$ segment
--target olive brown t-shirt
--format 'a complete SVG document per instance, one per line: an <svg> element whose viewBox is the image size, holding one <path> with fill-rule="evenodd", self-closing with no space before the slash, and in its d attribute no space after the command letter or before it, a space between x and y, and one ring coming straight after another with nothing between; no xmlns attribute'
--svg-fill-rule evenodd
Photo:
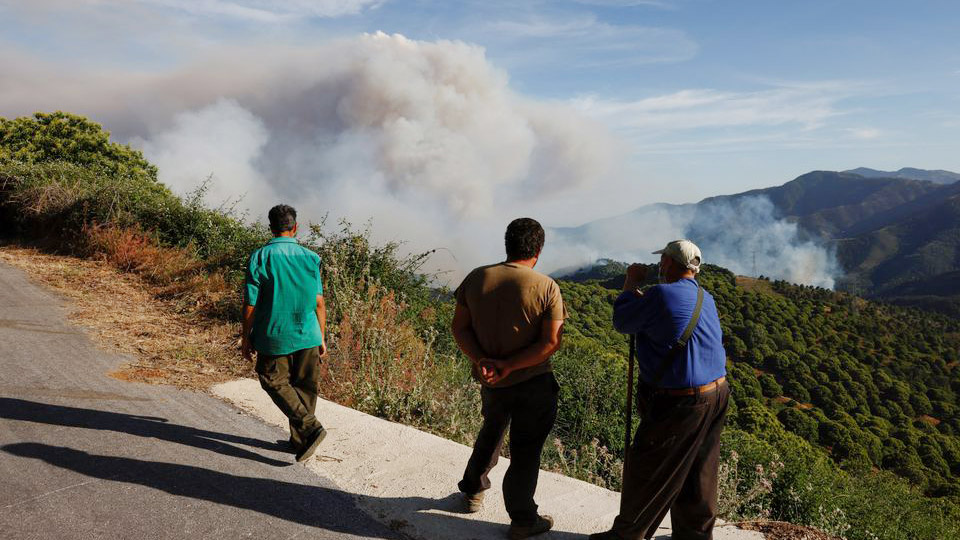
<svg viewBox="0 0 960 540"><path fill-rule="evenodd" d="M540 340L543 320L564 320L566 315L559 286L553 279L526 266L505 262L477 268L468 274L456 291L457 303L469 309L473 330L480 346L487 357L497 359L505 359ZM498 387L511 386L552 370L549 359L541 364L513 372L493 386ZM486 385L474 370L475 379Z"/></svg>

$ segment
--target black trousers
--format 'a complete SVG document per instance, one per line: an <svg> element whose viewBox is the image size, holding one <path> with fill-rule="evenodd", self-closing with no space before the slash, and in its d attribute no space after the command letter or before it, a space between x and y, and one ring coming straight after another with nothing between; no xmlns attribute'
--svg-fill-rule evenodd
<svg viewBox="0 0 960 540"><path fill-rule="evenodd" d="M479 432L470 458L458 487L464 493L473 494L490 488L488 473L497 464L506 429L511 428L509 445L511 460L503 481L504 504L513 524L528 525L536 522L538 515L538 505L533 501L538 479L542 448L556 420L559 387L553 374L547 373L509 387L501 388L491 388L483 387L481 391L483 424Z"/></svg>
<svg viewBox="0 0 960 540"><path fill-rule="evenodd" d="M664 394L641 395L641 419L624 466L620 513L614 521L613 530L620 538L630 540L652 538L667 512L671 513L673 540L710 540L716 516L717 482L720 437L724 423L729 396L729 386L724 382L716 390L691 396L672 396Z"/></svg>
<svg viewBox="0 0 960 540"><path fill-rule="evenodd" d="M288 417L290 429L290 441L295 448L299 448L321 425L315 415L316 405L318 398L318 384L320 356L318 346L307 349L299 350L287 355L270 356L258 354L255 368L261 385L281 411Z"/></svg>

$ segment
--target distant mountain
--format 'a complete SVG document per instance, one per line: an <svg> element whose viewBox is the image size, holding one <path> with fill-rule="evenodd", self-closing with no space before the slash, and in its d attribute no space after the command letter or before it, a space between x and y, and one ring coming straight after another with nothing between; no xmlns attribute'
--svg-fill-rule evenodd
<svg viewBox="0 0 960 540"><path fill-rule="evenodd" d="M949 171L941 170L926 170L906 167L896 171L882 171L863 167L852 169L844 172L856 174L869 178L899 178L915 180L930 181L938 183L947 184L954 183L960 180L960 174Z"/></svg>
<svg viewBox="0 0 960 540"><path fill-rule="evenodd" d="M896 215L896 208L934 193L943 187L932 182L895 178L867 178L857 174L827 171L815 171L801 176L781 186L755 190L733 195L708 198L697 204L734 200L757 195L768 197L782 217L795 221L808 232L825 239L843 237L865 228L869 229L877 217L889 214Z"/></svg>
<svg viewBox="0 0 960 540"><path fill-rule="evenodd" d="M644 206L625 214L555 231L562 239L587 243L612 238L624 244L605 249L610 257L631 244L645 248L643 232L653 224L665 224L696 238L712 248L713 262L717 262L717 253L735 250L741 269L749 268L745 261L755 247L744 248L739 240L723 243L724 239L750 225L751 200L765 199L773 206L770 212L777 221L754 225L760 227L795 223L799 231L794 241L812 240L834 250L843 276L836 284L837 288L892 302L932 308L955 315L960 313L960 288L952 284L960 274L960 174L947 171L930 171L908 168L891 173L861 168L845 172L817 171L805 174L780 186L709 198L694 204L677 205L657 204Z"/></svg>

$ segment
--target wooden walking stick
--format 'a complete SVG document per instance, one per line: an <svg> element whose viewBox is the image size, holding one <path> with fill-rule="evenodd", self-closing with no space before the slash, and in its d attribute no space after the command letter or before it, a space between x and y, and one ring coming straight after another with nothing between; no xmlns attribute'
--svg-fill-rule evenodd
<svg viewBox="0 0 960 540"><path fill-rule="evenodd" d="M634 378L634 366L636 353L635 334L628 335L629 343L628 380L627 383L626 418L624 454L624 464L626 464L628 454L631 443L632 420L634 404L633 396L634 386L633 382Z"/></svg>

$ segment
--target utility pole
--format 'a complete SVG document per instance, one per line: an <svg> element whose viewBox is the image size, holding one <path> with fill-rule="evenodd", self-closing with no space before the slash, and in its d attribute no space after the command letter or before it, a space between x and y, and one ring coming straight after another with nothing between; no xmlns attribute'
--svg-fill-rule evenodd
<svg viewBox="0 0 960 540"><path fill-rule="evenodd" d="M852 313L855 315L859 315L859 304L858 299L860 288L856 283L851 287L851 291Z"/></svg>
<svg viewBox="0 0 960 540"><path fill-rule="evenodd" d="M756 259L756 250L753 250L752 254L753 256L753 275L755 278L758 277L758 273Z"/></svg>

